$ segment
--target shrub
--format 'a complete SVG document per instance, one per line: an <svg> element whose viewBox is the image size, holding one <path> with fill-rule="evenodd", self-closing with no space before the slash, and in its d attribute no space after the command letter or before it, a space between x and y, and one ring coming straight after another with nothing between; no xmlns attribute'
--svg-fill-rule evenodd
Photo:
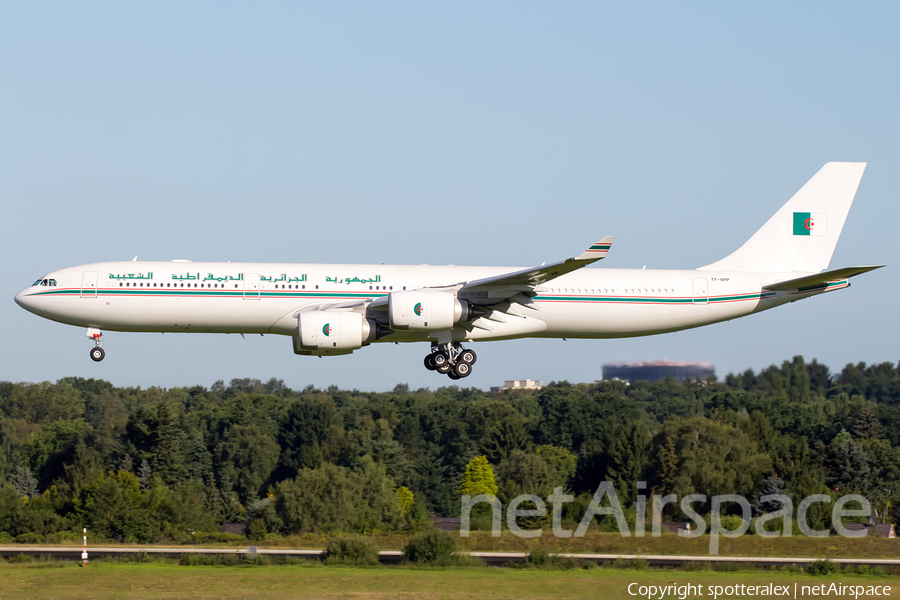
<svg viewBox="0 0 900 600"><path fill-rule="evenodd" d="M246 537L251 540L255 541L259 541L263 540L268 532L266 521L261 518L255 518L250 521L246 529Z"/></svg>
<svg viewBox="0 0 900 600"><path fill-rule="evenodd" d="M43 543L45 537L39 534L30 532L26 532L19 535L15 538L16 543L23 544L28 544Z"/></svg>
<svg viewBox="0 0 900 600"><path fill-rule="evenodd" d="M549 550L541 546L538 546L531 550L531 552L526 556L525 561L527 565L539 567L543 566L547 566L555 563L558 557L550 553Z"/></svg>
<svg viewBox="0 0 900 600"><path fill-rule="evenodd" d="M70 531L62 531L58 532L47 534L44 541L49 544L61 544L79 542L82 540L81 535L75 533Z"/></svg>
<svg viewBox="0 0 900 600"><path fill-rule="evenodd" d="M450 534L436 529L432 529L412 538L403 549L403 560L414 563L438 563L450 561L456 548L456 541Z"/></svg>
<svg viewBox="0 0 900 600"><path fill-rule="evenodd" d="M617 558L615 561L608 564L615 569L627 569L640 571L647 570L651 567L647 560L642 558L634 559Z"/></svg>
<svg viewBox="0 0 900 600"><path fill-rule="evenodd" d="M187 553L180 556L179 565L186 566L233 566L237 565L241 562L240 558L236 553L216 554L203 554Z"/></svg>
<svg viewBox="0 0 900 600"><path fill-rule="evenodd" d="M17 563L31 563L35 561L34 557L27 555L23 554L19 554L11 559L12 562Z"/></svg>
<svg viewBox="0 0 900 600"><path fill-rule="evenodd" d="M376 545L370 540L359 536L353 535L349 536L343 536L330 540L321 558L329 565L337 564L360 565L379 565L379 551Z"/></svg>
<svg viewBox="0 0 900 600"><path fill-rule="evenodd" d="M840 565L829 560L825 559L826 560L818 560L810 562L805 569L806 573L813 575L829 575L840 571Z"/></svg>
<svg viewBox="0 0 900 600"><path fill-rule="evenodd" d="M186 542L201 545L211 543L232 543L243 544L246 540L245 536L235 534L216 532L197 532L192 537L193 539Z"/></svg>

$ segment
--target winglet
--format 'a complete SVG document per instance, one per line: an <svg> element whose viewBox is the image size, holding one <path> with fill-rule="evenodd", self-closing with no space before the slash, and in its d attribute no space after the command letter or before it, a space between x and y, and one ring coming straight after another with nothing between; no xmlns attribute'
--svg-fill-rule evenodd
<svg viewBox="0 0 900 600"><path fill-rule="evenodd" d="M579 256L575 257L575 260L584 261L594 261L605 258L611 247L614 237L612 236L606 236L594 244Z"/></svg>

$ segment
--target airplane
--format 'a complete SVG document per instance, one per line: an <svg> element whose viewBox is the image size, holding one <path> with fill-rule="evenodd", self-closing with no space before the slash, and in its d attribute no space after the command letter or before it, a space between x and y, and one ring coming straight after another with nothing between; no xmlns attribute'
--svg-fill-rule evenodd
<svg viewBox="0 0 900 600"><path fill-rule="evenodd" d="M469 376L478 356L463 343L522 338L617 338L661 334L734 319L850 286L849 278L885 265L827 268L867 163L829 162L814 176L740 248L723 259L694 270L586 269L607 256L614 239L606 236L573 258L529 268L465 266L196 262L177 260L166 262L124 261L82 265L49 272L14 297L17 304L40 317L85 328L94 345L89 354L97 362L104 360L103 331L274 334L291 337L295 354L311 356L345 355L375 342L430 342L425 368L458 379Z"/></svg>

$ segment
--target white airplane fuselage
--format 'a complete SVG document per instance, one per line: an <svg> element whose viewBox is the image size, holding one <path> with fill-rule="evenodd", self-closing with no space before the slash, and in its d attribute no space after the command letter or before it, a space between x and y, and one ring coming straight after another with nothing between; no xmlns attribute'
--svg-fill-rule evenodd
<svg viewBox="0 0 900 600"><path fill-rule="evenodd" d="M72 267L49 273L16 296L17 304L46 319L83 327L96 345L89 356L96 361L103 361L102 331L278 334L292 337L295 354L321 356L348 354L374 342L430 342L432 347L424 362L427 368L457 379L468 376L477 356L460 343L530 337L557 338L612 338L650 335L692 328L741 317L815 295L849 286L849 278L880 267L863 265L826 271L864 170L865 163L828 163L742 246L722 260L695 270L663 270L586 268L607 256L614 238L604 237L575 257L528 268L275 263L157 262L108 262Z"/></svg>
<svg viewBox="0 0 900 600"><path fill-rule="evenodd" d="M19 292L15 300L27 310L45 318L72 325L109 331L227 333L297 335L297 313L306 307L323 303L373 300L401 290L411 290L494 276L518 269L506 267L418 266L268 263L109 262L67 268L47 274L41 280L55 280L55 287L36 285ZM539 288L528 327L482 318L490 329L454 327L454 341L478 341L525 337L610 338L640 336L686 329L728 320L850 285L846 280L805 292L775 292L762 289L762 283L787 278L784 274L666 270L587 268L562 276ZM376 341L422 341L438 338L429 332L397 332Z"/></svg>

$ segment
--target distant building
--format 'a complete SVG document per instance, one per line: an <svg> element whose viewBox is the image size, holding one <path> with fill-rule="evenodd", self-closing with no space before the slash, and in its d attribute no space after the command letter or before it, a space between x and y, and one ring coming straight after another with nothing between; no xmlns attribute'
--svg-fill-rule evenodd
<svg viewBox="0 0 900 600"><path fill-rule="evenodd" d="M662 361L622 363L607 363L602 366L602 374L603 380L621 380L630 383L637 381L654 381L667 378L671 378L682 382L696 379L705 380L715 375L714 365L710 363L684 362Z"/></svg>
<svg viewBox="0 0 900 600"><path fill-rule="evenodd" d="M238 535L246 535L246 524L242 523L224 523L220 528L220 532L223 533Z"/></svg>
<svg viewBox="0 0 900 600"><path fill-rule="evenodd" d="M491 391L495 393L499 393L509 389L523 389L540 390L543 386L541 381L526 379L524 380L509 380L505 381L504 385L500 387L491 387Z"/></svg>

